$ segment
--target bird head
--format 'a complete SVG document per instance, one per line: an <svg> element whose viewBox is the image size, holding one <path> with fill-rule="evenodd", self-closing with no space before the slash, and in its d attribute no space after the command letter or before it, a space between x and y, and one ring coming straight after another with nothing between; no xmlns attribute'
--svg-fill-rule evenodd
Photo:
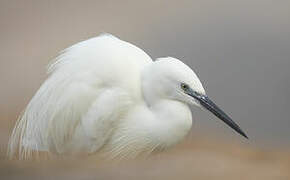
<svg viewBox="0 0 290 180"><path fill-rule="evenodd" d="M150 87L149 92L145 98L147 101L152 102L162 99L169 99L179 101L186 104L190 106L197 106L205 109L209 111L241 135L248 139L248 137L235 122L223 111L207 96L201 82L193 70L178 59L170 57L156 59L150 67L145 69L145 73L147 74L143 79L143 88Z"/></svg>

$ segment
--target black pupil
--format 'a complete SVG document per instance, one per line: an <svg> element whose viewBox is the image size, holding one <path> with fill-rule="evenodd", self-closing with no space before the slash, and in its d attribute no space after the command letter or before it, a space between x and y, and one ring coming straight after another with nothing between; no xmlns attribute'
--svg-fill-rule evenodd
<svg viewBox="0 0 290 180"><path fill-rule="evenodd" d="M187 85L186 84L182 84L182 88L185 89L187 89Z"/></svg>

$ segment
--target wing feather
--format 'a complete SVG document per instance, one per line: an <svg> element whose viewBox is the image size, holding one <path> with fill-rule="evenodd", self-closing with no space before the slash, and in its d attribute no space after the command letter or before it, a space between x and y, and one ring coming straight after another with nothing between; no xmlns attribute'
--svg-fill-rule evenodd
<svg viewBox="0 0 290 180"><path fill-rule="evenodd" d="M84 150L90 152L97 151L109 137L110 133L113 129L112 123L120 119L124 113L128 108L129 104L140 99L142 95L140 89L140 73L142 68L147 64L152 62L151 58L144 52L138 48L113 36L104 35L81 42L63 51L48 68L49 77L42 85L29 103L24 112L17 122L9 142L8 154L11 158L16 155L21 159L30 159L34 152L45 151L51 153L61 154L70 151Z"/></svg>

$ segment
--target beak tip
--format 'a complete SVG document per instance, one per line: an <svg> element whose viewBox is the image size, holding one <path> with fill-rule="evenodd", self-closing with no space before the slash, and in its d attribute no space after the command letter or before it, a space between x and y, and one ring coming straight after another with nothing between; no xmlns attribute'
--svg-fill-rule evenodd
<svg viewBox="0 0 290 180"><path fill-rule="evenodd" d="M243 138L244 137L247 139L249 139L247 135L245 134L243 134Z"/></svg>
<svg viewBox="0 0 290 180"><path fill-rule="evenodd" d="M246 139L250 139L249 138L245 133L244 136Z"/></svg>
<svg viewBox="0 0 290 180"><path fill-rule="evenodd" d="M247 139L249 139L247 135L241 130L239 130L238 133Z"/></svg>

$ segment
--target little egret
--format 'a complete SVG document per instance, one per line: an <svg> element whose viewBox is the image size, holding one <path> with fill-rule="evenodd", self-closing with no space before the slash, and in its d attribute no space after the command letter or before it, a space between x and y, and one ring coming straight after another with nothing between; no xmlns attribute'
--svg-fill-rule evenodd
<svg viewBox="0 0 290 180"><path fill-rule="evenodd" d="M79 43L64 50L50 65L48 69L49 76L34 96L17 122L15 126L9 142L8 156L23 159L32 158L33 154L40 152L59 155L74 155L79 153L92 154L101 154L109 158L133 158L143 154L149 154L155 150L167 149L182 140L190 130L192 123L192 117L189 106L198 106L207 109L241 135L247 137L237 124L209 99L200 81L194 71L179 60L171 57L160 58L154 61L141 49L110 34L104 34Z"/></svg>

